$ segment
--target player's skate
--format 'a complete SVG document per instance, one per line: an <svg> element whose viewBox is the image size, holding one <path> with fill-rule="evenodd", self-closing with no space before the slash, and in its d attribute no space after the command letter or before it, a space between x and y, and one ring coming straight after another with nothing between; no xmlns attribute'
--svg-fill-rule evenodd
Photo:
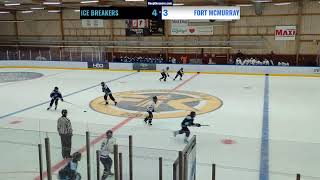
<svg viewBox="0 0 320 180"><path fill-rule="evenodd" d="M174 131L174 137L176 137L179 133L179 131Z"/></svg>
<svg viewBox="0 0 320 180"><path fill-rule="evenodd" d="M57 110L57 106L55 106L55 110Z"/></svg>
<svg viewBox="0 0 320 180"><path fill-rule="evenodd" d="M101 180L106 180L108 176L106 173L104 173L101 178Z"/></svg>
<svg viewBox="0 0 320 180"><path fill-rule="evenodd" d="M50 110L51 106L46 109L49 110Z"/></svg>
<svg viewBox="0 0 320 180"><path fill-rule="evenodd" d="M115 103L114 101L116 107L117 103L115 100Z"/></svg>

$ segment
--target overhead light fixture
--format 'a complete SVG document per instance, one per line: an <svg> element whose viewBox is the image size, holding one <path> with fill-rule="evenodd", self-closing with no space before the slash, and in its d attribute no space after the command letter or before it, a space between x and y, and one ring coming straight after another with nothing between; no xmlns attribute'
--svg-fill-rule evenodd
<svg viewBox="0 0 320 180"><path fill-rule="evenodd" d="M183 6L185 4L183 3L173 3L173 6Z"/></svg>
<svg viewBox="0 0 320 180"><path fill-rule="evenodd" d="M34 11L28 10L24 11L22 11L20 12L25 14L28 13L32 13Z"/></svg>
<svg viewBox="0 0 320 180"><path fill-rule="evenodd" d="M3 5L7 6L18 6L22 4L19 3L8 3Z"/></svg>
<svg viewBox="0 0 320 180"><path fill-rule="evenodd" d="M263 3L272 2L272 0L254 0L253 2L259 3Z"/></svg>
<svg viewBox="0 0 320 180"><path fill-rule="evenodd" d="M80 10L74 10L74 12L80 12Z"/></svg>
<svg viewBox="0 0 320 180"><path fill-rule="evenodd" d="M29 9L36 10L44 10L46 8L42 7L32 7Z"/></svg>
<svg viewBox="0 0 320 180"><path fill-rule="evenodd" d="M0 23L4 23L17 22L24 22L24 20L0 20Z"/></svg>
<svg viewBox="0 0 320 180"><path fill-rule="evenodd" d="M290 2L284 2L282 3L275 3L274 5L278 6L289 5L292 3Z"/></svg>
<svg viewBox="0 0 320 180"><path fill-rule="evenodd" d="M95 3L100 2L97 0L90 0L88 1L81 1L80 3L84 4Z"/></svg>
<svg viewBox="0 0 320 180"><path fill-rule="evenodd" d="M57 5L61 4L61 2L43 2L44 5Z"/></svg>
<svg viewBox="0 0 320 180"><path fill-rule="evenodd" d="M59 10L48 10L49 13L59 13L61 11Z"/></svg>
<svg viewBox="0 0 320 180"><path fill-rule="evenodd" d="M254 5L252 4L239 4L235 6L246 7L250 7Z"/></svg>
<svg viewBox="0 0 320 180"><path fill-rule="evenodd" d="M143 2L145 0L126 0L124 1L131 2L138 2L136 1L140 2Z"/></svg>
<svg viewBox="0 0 320 180"><path fill-rule="evenodd" d="M0 11L0 14L7 14L11 12L8 11Z"/></svg>

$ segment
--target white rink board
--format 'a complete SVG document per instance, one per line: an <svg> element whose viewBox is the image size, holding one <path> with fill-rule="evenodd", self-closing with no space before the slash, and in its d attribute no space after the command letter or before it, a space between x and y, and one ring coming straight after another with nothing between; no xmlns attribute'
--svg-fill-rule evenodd
<svg viewBox="0 0 320 180"><path fill-rule="evenodd" d="M3 66L24 67L22 66L35 67L44 67L61 68L88 68L88 63L86 62L80 62L62 61L38 61L22 60L10 61L12 60L8 61L0 61L0 67Z"/></svg>

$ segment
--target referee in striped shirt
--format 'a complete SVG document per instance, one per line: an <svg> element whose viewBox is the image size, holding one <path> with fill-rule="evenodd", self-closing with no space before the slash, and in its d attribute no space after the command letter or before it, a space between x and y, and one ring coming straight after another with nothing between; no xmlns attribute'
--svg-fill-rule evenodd
<svg viewBox="0 0 320 180"><path fill-rule="evenodd" d="M57 128L59 134L61 138L62 153L62 157L65 159L67 158L71 158L71 154L72 138L73 133L72 126L70 121L71 120L67 118L67 113L68 113L66 109L63 109L61 113L62 113L62 117L61 117L58 119Z"/></svg>

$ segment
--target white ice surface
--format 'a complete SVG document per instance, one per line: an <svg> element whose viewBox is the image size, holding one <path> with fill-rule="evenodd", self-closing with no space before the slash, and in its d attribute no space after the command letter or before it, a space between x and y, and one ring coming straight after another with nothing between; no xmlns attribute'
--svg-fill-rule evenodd
<svg viewBox="0 0 320 180"><path fill-rule="evenodd" d="M200 74L178 89L206 93L217 97L223 101L223 106L218 110L196 117L197 122L210 125L211 127L191 128L192 135L197 135L197 180L209 179L211 175L211 163L217 164L217 179L222 180L240 179L245 180L259 180L260 151L263 107L264 76L208 75ZM56 123L62 109L67 108L74 128L73 151L80 149L85 143L85 132L89 130L93 139L127 118L110 116L90 110L89 102L102 95L100 86L91 88L64 98L78 106L65 103L60 103L57 111L46 111L48 103L0 119L0 179L32 179L38 175L38 160L37 143L43 143L46 136L50 137L52 166L61 161L60 139L56 132ZM296 172L308 176L320 177L319 167L320 134L318 130L320 124L317 118L317 103L320 96L318 78L286 77L270 77L270 134L270 180L285 180L293 179ZM53 87L58 86L63 94L66 95L96 85L103 81L111 80L132 73L128 72L30 69L1 69L2 72L22 71L44 73L43 77L37 79L17 82L0 84L0 116L8 114L48 101ZM183 136L172 138L172 131L179 129L182 118L155 119L152 127L147 127L143 124L141 119L133 119L115 132L123 157L127 160L128 135L133 135L134 141L135 179L145 180L157 177L158 157L162 156L164 160L164 179L172 179L172 161L177 157L177 152L184 147ZM127 77L108 83L113 92L154 89L173 89L183 82L170 80L165 83L158 81L159 73L137 73ZM91 151L92 167L92 172L95 172L95 150L99 148L100 143L96 143ZM85 155L80 164L80 171L84 179L86 179ZM225 139L235 140L235 144L228 145L221 143ZM190 78L193 74L186 74L184 80ZM17 124L9 124L13 121L22 121ZM129 174L124 173L125 180ZM128 168L125 162L124 171Z"/></svg>

